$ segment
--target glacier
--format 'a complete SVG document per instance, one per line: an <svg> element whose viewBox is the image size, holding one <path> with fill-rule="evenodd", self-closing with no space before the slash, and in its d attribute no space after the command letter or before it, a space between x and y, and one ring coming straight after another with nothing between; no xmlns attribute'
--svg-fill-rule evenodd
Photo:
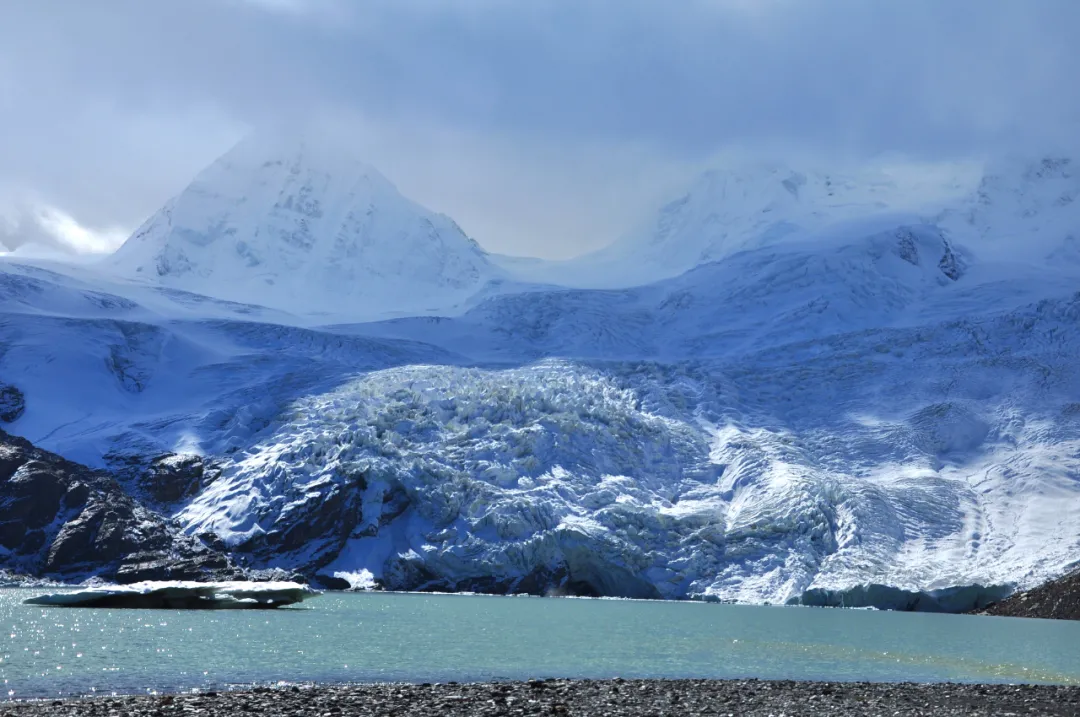
<svg viewBox="0 0 1080 717"><path fill-rule="evenodd" d="M727 362L583 362L549 359L518 368L405 367L382 370L297 404L287 422L250 450L177 516L195 532L210 531L258 557L256 565L316 566L329 575L367 572L392 588L523 590L560 580L587 594L786 602L814 590L841 590L867 581L915 592L963 585L1032 583L1075 561L1080 517L1077 420L1075 343L1062 338L1080 315L1080 296L977 321L838 337L826 345L798 344ZM330 505L339 513L325 542L289 540ZM936 367L932 373L912 371L912 365Z"/></svg>
<svg viewBox="0 0 1080 717"><path fill-rule="evenodd" d="M1068 162L1043 161L940 182L926 196L892 181L867 183L770 168L743 188L737 175L715 174L658 218L674 227L582 260L573 271L488 256L457 230L401 197L368 168L305 149L274 153L247 143L219 161L100 268L0 257L0 378L25 394L25 409L6 429L73 460L116 471L132 495L151 502L137 473L148 462L196 456L212 467L194 491L153 503L190 537L227 549L234 560L251 569L284 568L329 587L567 594L959 610L977 606L1063 573L1080 557L1080 261L1073 260L1077 181ZM300 196L319 196L319 205L394 217L394 231L342 232L337 210L306 226L312 247L300 251L283 232L295 230ZM448 261L399 241L426 220L438 227ZM643 273L619 284L596 282L596 270L635 258ZM1037 239L1020 259L1002 251L1002 241L1029 231ZM236 251L241 240L259 249L257 267ZM651 265L641 247L653 245L670 263ZM335 235L363 252L336 254ZM398 287L366 272L400 273ZM740 219L739 206L772 215ZM707 233L701 224L738 229Z"/></svg>

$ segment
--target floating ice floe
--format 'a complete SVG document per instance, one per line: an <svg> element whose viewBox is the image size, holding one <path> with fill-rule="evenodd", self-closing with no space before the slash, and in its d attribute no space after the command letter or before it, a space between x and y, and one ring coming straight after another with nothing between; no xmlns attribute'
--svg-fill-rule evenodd
<svg viewBox="0 0 1080 717"><path fill-rule="evenodd" d="M226 582L146 581L129 585L91 587L76 591L47 594L25 600L25 604L67 607L92 607L166 609L269 609L295 604L322 593L307 586L292 582Z"/></svg>

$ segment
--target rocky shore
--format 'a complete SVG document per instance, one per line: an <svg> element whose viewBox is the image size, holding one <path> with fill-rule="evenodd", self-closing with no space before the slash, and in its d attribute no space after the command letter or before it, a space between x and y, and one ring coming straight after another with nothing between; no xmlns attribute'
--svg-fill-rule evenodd
<svg viewBox="0 0 1080 717"><path fill-rule="evenodd" d="M24 439L0 430L0 568L9 574L77 583L93 575L109 582L130 583L146 580L233 580L247 577L226 553L184 534L164 515L132 497L111 473L95 470L40 449ZM0 411L5 410L5 388L0 383ZM154 475L161 481L159 465Z"/></svg>
<svg viewBox="0 0 1080 717"><path fill-rule="evenodd" d="M99 697L0 704L0 717L76 716L157 717L188 715L234 717L240 715L344 717L348 715L426 716L577 715L663 716L672 715L977 715L1080 715L1080 687L938 684L827 683L781 681L631 680L600 680L534 680L527 682L476 684L383 684L336 686L296 686L198 694L127 697Z"/></svg>
<svg viewBox="0 0 1080 717"><path fill-rule="evenodd" d="M1059 578L1022 593L1018 593L988 606L980 614L1015 617L1029 617L1051 619L1065 619L1080 620L1080 568Z"/></svg>

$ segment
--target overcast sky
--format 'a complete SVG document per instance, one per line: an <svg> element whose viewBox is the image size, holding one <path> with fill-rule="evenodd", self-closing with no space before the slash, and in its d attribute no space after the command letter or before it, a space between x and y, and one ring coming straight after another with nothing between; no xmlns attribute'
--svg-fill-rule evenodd
<svg viewBox="0 0 1080 717"><path fill-rule="evenodd" d="M177 0L0 0L0 243L55 242L57 237L84 251L107 251L251 127L287 119L316 122L375 165L413 199L452 216L487 249L560 258L601 246L632 225L718 154L732 149L857 163L884 153L930 159L1064 148L1076 140L1080 123L1079 1L1068 0Z"/></svg>

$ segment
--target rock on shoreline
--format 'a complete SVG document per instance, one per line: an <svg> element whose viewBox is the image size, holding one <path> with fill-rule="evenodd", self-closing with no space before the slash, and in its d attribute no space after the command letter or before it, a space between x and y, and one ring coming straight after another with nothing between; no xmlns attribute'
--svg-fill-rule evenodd
<svg viewBox="0 0 1080 717"><path fill-rule="evenodd" d="M420 685L414 684L379 684L336 686L299 686L216 693L129 697L103 697L6 703L0 709L2 717L36 717L44 715L158 717L173 715L234 716L239 714L344 716L351 715L443 716L526 715L657 715L786 715L805 714L852 715L1080 715L1080 687L948 684L842 683L741 680L614 680L532 680L525 682Z"/></svg>
<svg viewBox="0 0 1080 717"><path fill-rule="evenodd" d="M33 446L29 441L0 430L0 567L11 573L75 582L94 576L123 584L149 580L227 580L244 578L244 574L226 554L184 534L164 516L144 506L129 495L110 473L93 470Z"/></svg>
<svg viewBox="0 0 1080 717"><path fill-rule="evenodd" d="M988 606L980 614L1003 616L1080 620L1080 568L1057 579L1020 593L1015 594Z"/></svg>

